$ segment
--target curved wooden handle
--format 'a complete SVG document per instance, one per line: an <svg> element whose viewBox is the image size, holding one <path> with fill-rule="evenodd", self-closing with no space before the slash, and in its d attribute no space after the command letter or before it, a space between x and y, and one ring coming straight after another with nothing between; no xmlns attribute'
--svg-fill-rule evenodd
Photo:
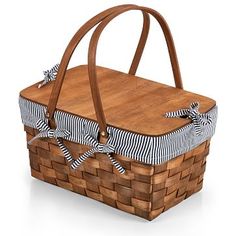
<svg viewBox="0 0 236 236"><path fill-rule="evenodd" d="M72 55L75 49L84 36L96 25L102 21L107 17L115 12L119 10L124 9L129 6L136 6L131 4L122 5L110 8L100 13L88 21L78 30L69 43L65 51L61 60L60 65L54 85L51 93L47 110L46 117L51 121L53 120L53 116L55 111L59 96L62 86L67 68ZM128 74L134 75L136 72L143 52L147 39L149 31L150 25L150 19L147 13L143 12L143 16L144 20L143 23L143 28L137 48Z"/></svg>
<svg viewBox="0 0 236 236"><path fill-rule="evenodd" d="M178 61L174 44L172 36L168 25L162 16L156 11L152 9L144 7L134 6L127 6L126 8L117 11L109 16L101 22L94 32L91 39L89 48L88 59L88 67L90 83L93 100L100 131L100 134L105 137L107 137L107 126L103 109L99 90L97 81L96 64L96 54L98 41L101 34L104 29L110 21L119 15L125 12L132 10L140 10L147 13L151 14L159 23L161 27L165 37L168 48L170 58L176 87L181 89L183 88L181 76Z"/></svg>

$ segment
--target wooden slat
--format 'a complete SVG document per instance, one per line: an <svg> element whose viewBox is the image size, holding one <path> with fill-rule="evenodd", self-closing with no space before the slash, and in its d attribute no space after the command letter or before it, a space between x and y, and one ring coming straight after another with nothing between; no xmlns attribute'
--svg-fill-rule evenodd
<svg viewBox="0 0 236 236"><path fill-rule="evenodd" d="M117 205L118 209L119 209L126 212L133 214L135 213L135 208L133 206L127 205L124 204L118 201L117 200Z"/></svg>
<svg viewBox="0 0 236 236"><path fill-rule="evenodd" d="M151 209L151 202L141 200L134 198L131 199L132 203L132 207L133 205L136 209L137 208L147 211L150 211Z"/></svg>

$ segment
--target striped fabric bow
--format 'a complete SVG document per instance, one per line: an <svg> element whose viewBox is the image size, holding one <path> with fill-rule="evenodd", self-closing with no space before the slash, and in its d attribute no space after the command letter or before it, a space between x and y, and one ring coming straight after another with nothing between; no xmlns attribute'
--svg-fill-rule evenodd
<svg viewBox="0 0 236 236"><path fill-rule="evenodd" d="M93 155L95 153L103 153L107 154L108 157L117 170L122 174L126 173L125 172L125 170L110 154L114 152L114 148L112 145L108 144L102 144L92 137L88 135L85 135L85 140L86 140L90 143L93 148L86 152L81 156L77 159L72 162L71 166L74 170L75 169L83 162L89 157Z"/></svg>
<svg viewBox="0 0 236 236"><path fill-rule="evenodd" d="M30 144L35 140L39 138L55 138L61 150L68 162L71 162L73 159L69 151L60 139L60 138L64 138L70 135L70 132L66 130L62 129L50 129L50 128L47 123L40 119L40 120L37 121L36 126L36 127L39 131L39 133L27 143Z"/></svg>
<svg viewBox="0 0 236 236"><path fill-rule="evenodd" d="M212 119L210 115L205 113L200 113L198 110L200 106L198 102L192 102L189 109L183 109L173 112L169 112L165 114L166 117L171 118L177 117L184 118L188 118L192 120L195 131L197 136L201 135L202 134L201 125L203 125L204 126L212 123Z"/></svg>
<svg viewBox="0 0 236 236"><path fill-rule="evenodd" d="M39 133L27 143L30 144L35 140L39 138L55 138L59 146L67 161L72 163L71 165L72 169L76 169L79 165L89 157L95 153L97 152L102 153L106 153L108 157L112 163L121 174L125 174L125 169L109 154L114 152L114 148L112 145L106 144L101 144L96 140L90 136L89 135L85 135L85 139L94 147L92 149L86 152L81 156L78 159L74 160L69 151L60 139L60 138L64 138L70 135L70 132L64 129L50 129L50 128L47 123L40 119L36 122L36 127L39 131Z"/></svg>
<svg viewBox="0 0 236 236"><path fill-rule="evenodd" d="M38 88L40 88L49 82L56 79L56 76L59 68L59 64L57 64L54 66L49 70L43 71L44 77L44 79L42 83L38 85Z"/></svg>

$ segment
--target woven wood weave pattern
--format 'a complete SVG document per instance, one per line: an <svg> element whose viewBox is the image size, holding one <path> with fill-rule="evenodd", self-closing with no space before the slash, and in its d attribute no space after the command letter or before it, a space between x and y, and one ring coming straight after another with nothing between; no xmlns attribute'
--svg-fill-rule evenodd
<svg viewBox="0 0 236 236"><path fill-rule="evenodd" d="M94 199L126 212L139 216L148 220L152 220L163 212L174 206L190 196L202 189L204 171L206 166L206 157L209 152L210 139L193 150L175 158L161 165L147 165L119 155L114 155L126 170L126 174L122 175L116 170L105 154L95 154L94 157L88 158L76 171L72 170L66 163L65 159L54 139L41 139L28 146L30 159L31 173L33 177ZM73 156L77 157L89 149L90 147L66 141L64 141L65 145L69 148ZM27 141L36 135L37 131L31 128L25 126L25 130L27 134Z"/></svg>

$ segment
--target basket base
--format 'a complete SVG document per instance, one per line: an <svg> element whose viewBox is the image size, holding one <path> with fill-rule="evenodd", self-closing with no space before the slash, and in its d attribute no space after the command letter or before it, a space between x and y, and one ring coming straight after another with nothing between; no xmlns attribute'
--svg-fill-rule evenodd
<svg viewBox="0 0 236 236"><path fill-rule="evenodd" d="M206 158L209 152L210 139L193 150L160 165L147 165L119 155L113 155L122 165L126 169L126 173L122 176L113 166L105 154L95 154L94 157L89 158L75 171L71 169L65 161L64 157L56 143L53 139L44 139L42 140L36 140L32 145L28 146L29 152L31 171L31 175L38 179L49 183L94 199L121 210L139 216L148 220L152 220L165 211L179 203L193 194L201 190L203 184L203 180L206 164ZM66 146L69 148L73 156L78 156L89 149L87 146L65 141ZM28 127L24 127L27 134L27 140L30 140L38 131Z"/></svg>

